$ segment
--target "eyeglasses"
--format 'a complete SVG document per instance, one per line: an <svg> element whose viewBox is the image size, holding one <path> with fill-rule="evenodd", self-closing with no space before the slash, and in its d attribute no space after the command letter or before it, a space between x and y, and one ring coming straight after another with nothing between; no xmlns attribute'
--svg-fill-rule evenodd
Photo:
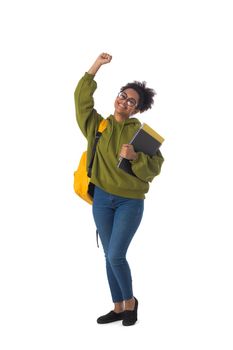
<svg viewBox="0 0 233 350"><path fill-rule="evenodd" d="M135 99L133 98L128 98L127 94L123 91L118 94L118 98L121 100L126 100L127 104L129 107L133 107L137 105L137 103Z"/></svg>

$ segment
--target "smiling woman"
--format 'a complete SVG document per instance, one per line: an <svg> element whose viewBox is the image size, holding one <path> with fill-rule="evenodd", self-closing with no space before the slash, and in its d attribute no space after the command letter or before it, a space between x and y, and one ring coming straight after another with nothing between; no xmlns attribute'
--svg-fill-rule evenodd
<svg viewBox="0 0 233 350"><path fill-rule="evenodd" d="M91 180L95 187L93 201L93 215L105 254L107 276L114 306L114 310L98 318L97 322L102 324L122 320L125 327L135 324L137 319L138 302L133 293L131 271L126 258L126 254L131 241L140 224L143 215L145 194L149 189L149 184L160 172L164 159L159 149L155 156L151 157L141 152L135 152L133 146L128 143L141 125L140 121L133 117L136 113L140 113L152 107L155 91L146 87L146 83L134 81L122 87L114 103L114 113L107 118L108 122L106 129L104 130L96 148L95 157L92 165ZM87 166L92 156L93 144L98 127L103 118L95 109L93 95L97 86L94 77L100 67L104 64L111 62L112 56L103 52L96 60L93 65L79 82L75 92L76 116L79 127L88 141L87 160ZM117 167L119 156L128 159L131 163L134 177Z"/></svg>

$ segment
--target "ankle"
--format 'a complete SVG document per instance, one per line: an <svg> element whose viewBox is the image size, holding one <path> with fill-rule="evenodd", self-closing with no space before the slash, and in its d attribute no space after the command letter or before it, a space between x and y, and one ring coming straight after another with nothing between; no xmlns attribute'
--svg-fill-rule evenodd
<svg viewBox="0 0 233 350"><path fill-rule="evenodd" d="M124 311L124 303L122 302L116 302L118 303L114 303L114 312L116 313L120 313Z"/></svg>
<svg viewBox="0 0 233 350"><path fill-rule="evenodd" d="M125 310L130 310L128 311L133 310L134 310L135 304L135 299L134 297L128 300L125 300Z"/></svg>

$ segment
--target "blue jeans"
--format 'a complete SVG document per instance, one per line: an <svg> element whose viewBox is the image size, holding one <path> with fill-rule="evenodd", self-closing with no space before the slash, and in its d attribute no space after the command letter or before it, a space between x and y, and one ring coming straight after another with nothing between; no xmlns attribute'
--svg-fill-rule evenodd
<svg viewBox="0 0 233 350"><path fill-rule="evenodd" d="M96 226L98 231L105 255L107 275L113 302L115 303L130 299L133 297L131 272L126 257L127 250L132 239L141 221L144 208L144 199L134 199L117 196L106 192L95 185L95 189L93 203L93 214Z"/></svg>

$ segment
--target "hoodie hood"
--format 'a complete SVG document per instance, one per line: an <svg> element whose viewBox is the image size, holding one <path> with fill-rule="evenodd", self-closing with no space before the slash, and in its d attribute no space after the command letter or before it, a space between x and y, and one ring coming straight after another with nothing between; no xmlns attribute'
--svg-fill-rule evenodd
<svg viewBox="0 0 233 350"><path fill-rule="evenodd" d="M135 130L138 126L138 130L139 129L141 125L140 121L136 118L130 117L132 118L125 119L125 120L121 122L117 122L114 116L112 115L110 115L107 119L109 122L111 130L110 135L108 139L107 146L107 150L108 152L109 145L113 135L114 130L116 133L117 140L116 145L116 151L115 155L117 156L120 145L121 139L122 134L125 129L126 128L130 128ZM131 140L130 138L128 142L132 141Z"/></svg>

